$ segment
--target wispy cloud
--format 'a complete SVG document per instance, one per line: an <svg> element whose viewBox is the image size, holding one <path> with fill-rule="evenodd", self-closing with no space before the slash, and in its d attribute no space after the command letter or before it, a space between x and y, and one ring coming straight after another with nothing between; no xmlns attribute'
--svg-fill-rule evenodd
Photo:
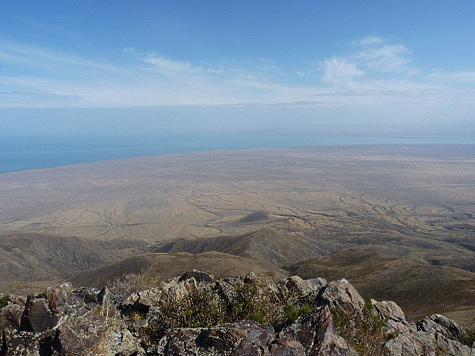
<svg viewBox="0 0 475 356"><path fill-rule="evenodd" d="M261 71L273 74L280 76L284 76L286 75L283 70L278 67L271 58L260 57L259 59L259 63L257 67Z"/></svg>
<svg viewBox="0 0 475 356"><path fill-rule="evenodd" d="M365 72L359 68L356 64L349 61L344 58L332 57L332 58L324 60L321 66L324 73L322 79L323 82L331 85L342 86L348 86L348 84L352 82L355 77L360 77L364 76Z"/></svg>
<svg viewBox="0 0 475 356"><path fill-rule="evenodd" d="M450 73L439 71L437 70L427 76L428 79L439 82L455 84L464 83L470 83L475 82L475 71L460 72L456 72Z"/></svg>
<svg viewBox="0 0 475 356"><path fill-rule="evenodd" d="M351 45L357 45L362 46L371 45L380 44L385 42L386 41L378 36L368 36L361 39L350 42Z"/></svg>
<svg viewBox="0 0 475 356"><path fill-rule="evenodd" d="M363 49L354 55L355 60L359 61L365 67L376 72L384 73L399 72L415 73L418 71L408 66L410 62L408 55L411 54L409 49L402 45L385 45L381 46L377 46Z"/></svg>
<svg viewBox="0 0 475 356"><path fill-rule="evenodd" d="M135 48L133 47L124 47L123 49L122 47L122 52L125 53L130 54L134 54L135 52Z"/></svg>
<svg viewBox="0 0 475 356"><path fill-rule="evenodd" d="M350 43L351 47L351 51L346 54L335 56L320 63L319 66L322 72L321 81L327 84L348 87L348 86L355 87L355 79L364 82L376 79L382 75L386 76L391 75L399 77L403 74L416 74L418 70L410 66L410 57L411 52L406 46L399 44L387 44L388 41L376 36L371 36Z"/></svg>
<svg viewBox="0 0 475 356"><path fill-rule="evenodd" d="M149 54L143 57L137 57L137 59L149 65L148 69L157 73L168 76L178 76L194 74L199 73L203 73L204 69L202 67L193 65L187 61L182 61L173 59L163 56L158 56L154 54Z"/></svg>
<svg viewBox="0 0 475 356"><path fill-rule="evenodd" d="M82 57L42 48L28 45L5 42L0 42L0 58L5 62L16 65L21 64L26 64L32 67L46 67L50 68L54 65L61 64L68 65L70 69L79 68L84 68L105 70L112 71L123 71L125 68L102 62L89 60Z"/></svg>
<svg viewBox="0 0 475 356"><path fill-rule="evenodd" d="M329 106L360 105L380 106L396 102L414 105L437 101L449 102L451 97L475 103L474 93L475 72L445 72L441 70L426 74L412 65L412 51L404 45L374 35L350 42L345 48L346 52L325 58L316 58L314 67L291 72L285 70L285 66L277 66L271 58L256 58L255 63L239 68L219 64L201 63L152 52L141 52L132 46L119 49L116 57L108 60L93 59L43 48L11 43L0 43L0 107L31 106L117 106L194 105L232 105L244 103L263 104L301 103Z"/></svg>

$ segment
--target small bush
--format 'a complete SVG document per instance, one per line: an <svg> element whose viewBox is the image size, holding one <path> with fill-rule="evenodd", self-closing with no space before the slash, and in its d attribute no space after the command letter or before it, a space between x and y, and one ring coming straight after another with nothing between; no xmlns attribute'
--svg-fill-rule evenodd
<svg viewBox="0 0 475 356"><path fill-rule="evenodd" d="M196 289L179 300L172 300L167 303L163 302L155 321L150 325L149 332L152 338L160 338L166 329L180 327L207 327L224 323L226 316L226 309L224 304L213 290L209 289Z"/></svg>
<svg viewBox="0 0 475 356"><path fill-rule="evenodd" d="M6 306L11 301L8 295L6 295L0 298L0 309Z"/></svg>
<svg viewBox="0 0 475 356"><path fill-rule="evenodd" d="M283 319L282 323L273 326L277 331L281 331L285 327L292 324L294 322L300 317L310 314L314 309L308 304L299 305L293 304L286 304L283 309Z"/></svg>
<svg viewBox="0 0 475 356"><path fill-rule="evenodd" d="M284 302L277 296L275 292L267 287L267 282L250 280L245 282L239 281L232 286L232 294L226 298L222 295L219 287L215 285L202 286L190 292L178 300L162 298L159 311L150 326L149 331L152 339L160 338L166 329L180 327L207 327L244 320L254 321L266 325L272 325L275 329L279 330L295 321L299 316L307 314L312 310L309 305L295 306L289 304L285 307Z"/></svg>
<svg viewBox="0 0 475 356"><path fill-rule="evenodd" d="M123 303L131 294L135 293L154 287L158 286L159 280L158 276L144 275L129 274L114 280L108 287L111 293L114 303L117 304Z"/></svg>
<svg viewBox="0 0 475 356"><path fill-rule="evenodd" d="M267 315L268 307L268 302L265 297L259 294L257 285L253 282L244 283L235 289L236 295L234 299L227 308L230 312L228 319L229 322L240 320L252 320L264 324L270 324L271 318Z"/></svg>
<svg viewBox="0 0 475 356"><path fill-rule="evenodd" d="M383 330L384 322L378 314L373 310L370 297L365 302L362 315L351 315L343 309L333 313L334 324L340 335L346 339L360 355L369 356L373 356L380 355L384 344L390 338L396 336L385 334Z"/></svg>
<svg viewBox="0 0 475 356"><path fill-rule="evenodd" d="M130 315L130 319L134 322L138 322L144 319L144 315L138 312L134 312Z"/></svg>

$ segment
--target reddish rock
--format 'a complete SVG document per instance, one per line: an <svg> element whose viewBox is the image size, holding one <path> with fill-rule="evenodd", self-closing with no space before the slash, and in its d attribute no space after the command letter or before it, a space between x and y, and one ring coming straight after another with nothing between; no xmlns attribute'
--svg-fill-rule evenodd
<svg viewBox="0 0 475 356"><path fill-rule="evenodd" d="M62 312L65 306L66 302L72 295L72 287L70 283L66 283L61 285L54 288L48 288L45 292L45 296L48 301L49 308L54 314L58 314Z"/></svg>
<svg viewBox="0 0 475 356"><path fill-rule="evenodd" d="M20 330L24 331L37 332L42 332L47 330L53 328L57 321L57 317L50 311L48 300L44 298L36 298L33 296L29 296L27 300L23 314L21 318L20 326Z"/></svg>
<svg viewBox="0 0 475 356"><path fill-rule="evenodd" d="M305 350L302 344L298 341L294 339L287 339L283 338L285 339L278 340L273 343L270 348L270 352L272 356L302 356L306 355Z"/></svg>
<svg viewBox="0 0 475 356"><path fill-rule="evenodd" d="M205 355L227 354L230 355L271 355L270 350L270 345L274 340L275 335L274 330L271 326L266 326L253 322L239 322L208 328L184 328L168 330L159 342L157 353L161 355L182 355L186 354Z"/></svg>
<svg viewBox="0 0 475 356"><path fill-rule="evenodd" d="M314 312L305 317L301 318L295 323L286 328L279 334L279 338L287 338L297 340L301 343L307 355L356 355L356 352L348 344L344 339L337 334L334 328L332 315L328 306L324 306L319 308Z"/></svg>
<svg viewBox="0 0 475 356"><path fill-rule="evenodd" d="M22 314L24 307L23 305L11 303L6 306L0 310L0 334L6 329L18 329L20 326L20 322Z"/></svg>
<svg viewBox="0 0 475 356"><path fill-rule="evenodd" d="M200 282L194 276L179 282L177 278L161 283L158 287L138 292L119 302L106 287L101 290L84 288L72 291L67 285L45 290L41 295L31 295L26 300L14 297L0 311L0 356L21 355L159 355L260 355L264 356L343 355L356 355L354 348L370 354L391 356L444 354L475 356L467 332L450 320L440 315L433 315L423 319L416 325L406 321L402 310L393 302L373 302L371 310L365 309L363 300L356 290L345 280L330 282L327 286L323 280L305 280L295 277L276 282L250 274L244 277L217 280L214 284ZM218 317L193 320L195 298L204 296ZM250 321L234 320L255 317L278 326L289 325L276 335L273 327ZM193 328L181 327L170 328L174 325L211 325L224 320L231 321L223 325ZM164 320L173 321L161 328L158 322ZM313 311L294 320L303 310ZM374 345L365 349L372 340L376 340ZM336 331L335 322L340 329Z"/></svg>

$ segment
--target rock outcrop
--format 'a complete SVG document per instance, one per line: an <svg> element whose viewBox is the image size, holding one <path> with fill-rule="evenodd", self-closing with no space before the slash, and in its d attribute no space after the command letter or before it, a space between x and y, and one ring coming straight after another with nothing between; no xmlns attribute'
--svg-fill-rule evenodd
<svg viewBox="0 0 475 356"><path fill-rule="evenodd" d="M0 312L0 356L19 355L250 355L435 355L460 355L475 356L473 345L473 334L441 315L428 316L416 323L407 322L403 312L395 303L387 301L365 301L351 284L344 280L328 282L322 279L304 280L295 276L276 282L251 274L238 278L216 279L203 272L191 271L180 277L152 286L134 285L134 279L129 277L124 281L98 290L85 288L73 289L69 284L47 289L43 293L26 297L3 296Z"/></svg>

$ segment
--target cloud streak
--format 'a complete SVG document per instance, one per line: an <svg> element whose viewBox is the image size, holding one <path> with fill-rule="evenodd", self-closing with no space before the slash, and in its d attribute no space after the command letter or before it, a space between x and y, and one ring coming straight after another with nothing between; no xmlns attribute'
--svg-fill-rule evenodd
<svg viewBox="0 0 475 356"><path fill-rule="evenodd" d="M356 64L349 61L343 58L333 57L332 58L325 60L321 66L324 74L322 78L322 82L332 85L347 87L351 85L352 82L355 78L364 76L365 72L359 68Z"/></svg>
<svg viewBox="0 0 475 356"><path fill-rule="evenodd" d="M170 58L163 56L157 56L153 54L149 54L144 57L137 57L137 59L149 65L146 69L162 75L174 77L179 76L187 75L200 74L204 72L203 68L199 66L193 66L190 62L186 61L174 60Z"/></svg>
<svg viewBox="0 0 475 356"><path fill-rule="evenodd" d="M464 98L465 102L474 103L473 93L475 80L475 72L447 72L439 71L425 74L411 64L412 51L407 47L376 36L370 36L349 43L346 53L316 59L316 67L290 72L277 65L269 58L257 58L254 64L243 68L192 62L152 52L141 53L133 47L124 48L107 61L87 59L80 56L20 44L4 43L0 46L0 107L107 107L181 105L287 104L300 103L338 107L356 105L384 106L390 103L400 103L404 105L422 105L439 100L449 103L452 97Z"/></svg>
<svg viewBox="0 0 475 356"><path fill-rule="evenodd" d="M40 67L49 68L59 64L66 65L68 69L95 69L119 72L124 71L124 68L110 64L97 61L88 60L81 57L37 47L20 44L15 44L7 42L0 42L0 59L5 63L16 65L26 65L30 68Z"/></svg>

